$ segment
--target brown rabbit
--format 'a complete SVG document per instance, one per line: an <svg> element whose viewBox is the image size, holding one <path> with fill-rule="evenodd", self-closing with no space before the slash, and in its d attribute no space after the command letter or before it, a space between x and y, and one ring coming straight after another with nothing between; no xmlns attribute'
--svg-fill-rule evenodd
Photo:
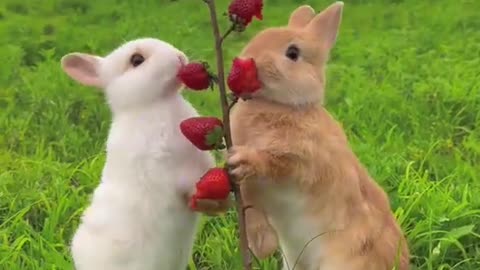
<svg viewBox="0 0 480 270"><path fill-rule="evenodd" d="M342 16L343 2L336 2L317 15L310 6L300 6L291 15L288 26L268 29L257 34L243 50L240 58L254 58L262 86L252 99L238 102L231 113L232 133L234 146L229 153L227 161L232 168L231 172L240 179L246 205L252 205L246 211L247 230L252 250L260 259L271 255L279 245L284 256L284 269L309 270L372 270L409 269L409 252L406 240L392 213L387 195L371 177L352 151L342 128L322 106L325 82L325 69L330 51L335 43Z"/></svg>

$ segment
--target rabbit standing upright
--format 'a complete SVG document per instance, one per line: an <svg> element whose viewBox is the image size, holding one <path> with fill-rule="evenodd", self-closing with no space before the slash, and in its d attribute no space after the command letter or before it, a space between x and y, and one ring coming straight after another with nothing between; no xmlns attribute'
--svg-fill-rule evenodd
<svg viewBox="0 0 480 270"><path fill-rule="evenodd" d="M102 90L112 111L113 119L108 137L106 162L99 185L94 192L91 204L86 210L81 220L81 224L73 238L71 249L76 270L184 270L190 257L197 223L197 214L188 208L187 200L194 189L195 184L206 171L215 165L214 160L210 153L198 150L180 133L179 123L186 118L197 116L196 111L180 94L181 83L177 79L177 73L180 67L189 61L185 54L166 42L151 38L140 38L126 43L104 57L82 53L72 53L62 57L62 68L71 78L84 85Z"/></svg>
<svg viewBox="0 0 480 270"><path fill-rule="evenodd" d="M406 240L391 211L387 195L371 177L350 148L346 137L341 127L322 106L325 83L325 68L330 51L336 42L337 34L342 17L343 3L338 1L317 15L310 6L301 6L291 14L288 26L266 29L255 36L246 46L241 54L241 59L253 59L256 64L261 87L248 101L239 101L233 109L231 116L233 147L229 153L227 162L231 168L231 172L240 182L245 204L251 206L246 211L247 233L251 247L256 255L263 258L273 253L279 244L285 257L283 269L310 270L390 270L395 266L400 270L407 270L409 253Z"/></svg>

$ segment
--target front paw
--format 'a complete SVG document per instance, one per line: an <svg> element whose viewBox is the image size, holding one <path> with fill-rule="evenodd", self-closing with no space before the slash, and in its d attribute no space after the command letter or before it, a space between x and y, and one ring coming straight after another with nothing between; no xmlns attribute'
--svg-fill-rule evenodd
<svg viewBox="0 0 480 270"><path fill-rule="evenodd" d="M245 213L247 236L250 248L254 255L258 258L263 260L272 255L276 251L279 246L278 239L277 235L275 231L262 214L257 210L253 208L249 208Z"/></svg>
<svg viewBox="0 0 480 270"><path fill-rule="evenodd" d="M237 181L241 181L258 175L259 160L259 155L258 151L252 148L244 146L233 146L229 151L227 159L227 164L230 169L230 173Z"/></svg>

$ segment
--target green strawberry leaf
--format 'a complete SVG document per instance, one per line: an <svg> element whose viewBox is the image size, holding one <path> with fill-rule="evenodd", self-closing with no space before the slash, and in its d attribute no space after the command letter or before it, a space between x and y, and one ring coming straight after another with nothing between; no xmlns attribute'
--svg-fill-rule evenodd
<svg viewBox="0 0 480 270"><path fill-rule="evenodd" d="M223 139L224 133L223 128L219 126L216 126L213 130L206 135L206 141L207 145L212 146L220 147L223 143Z"/></svg>
<svg viewBox="0 0 480 270"><path fill-rule="evenodd" d="M209 63L205 61L201 61L200 63L204 66L207 71L210 67L209 64Z"/></svg>
<svg viewBox="0 0 480 270"><path fill-rule="evenodd" d="M218 76L214 74L209 74L210 78L214 83L218 84L219 82Z"/></svg>

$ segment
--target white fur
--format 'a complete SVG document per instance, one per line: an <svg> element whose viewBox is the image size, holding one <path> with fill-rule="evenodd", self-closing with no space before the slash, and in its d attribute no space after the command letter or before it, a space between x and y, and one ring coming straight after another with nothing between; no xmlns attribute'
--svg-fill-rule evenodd
<svg viewBox="0 0 480 270"><path fill-rule="evenodd" d="M182 120L198 115L195 109L183 99L179 91L180 84L175 77L180 65L179 57L186 63L186 56L169 44L159 40L147 38L128 42L104 58L77 53L66 55L62 61L64 69L70 76L80 82L96 82L89 84L104 90L113 114L113 119L108 138L106 163L102 173L101 182L95 191L90 205L84 213L81 224L73 237L71 249L76 269L82 270L185 270L190 257L196 230L198 215L188 208L183 196L193 190L196 182L208 169L214 166L214 159L209 153L196 149L180 132L179 125ZM129 57L136 51L145 55L146 62L135 68L129 66ZM96 71L97 80L90 78L92 73L86 72L84 66L80 72L73 62L79 62L88 68L91 62Z"/></svg>

